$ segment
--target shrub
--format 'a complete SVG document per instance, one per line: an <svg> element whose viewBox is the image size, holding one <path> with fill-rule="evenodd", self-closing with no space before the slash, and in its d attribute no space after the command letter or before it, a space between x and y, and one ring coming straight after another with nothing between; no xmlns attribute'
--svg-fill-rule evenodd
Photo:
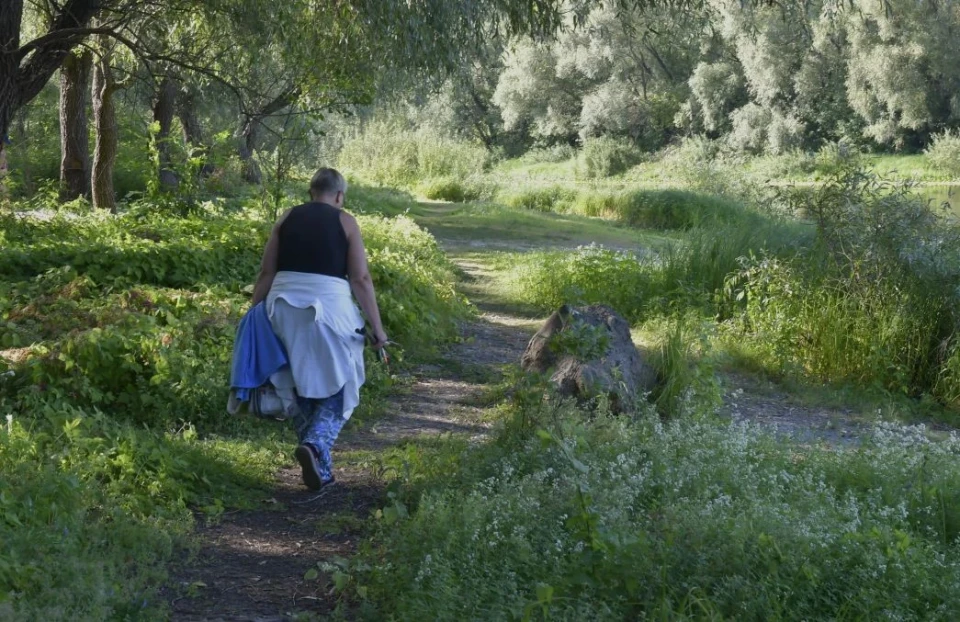
<svg viewBox="0 0 960 622"><path fill-rule="evenodd" d="M755 154L762 153L768 140L767 133L772 121L772 116L769 110L751 102L731 113L732 128L727 138L727 142L734 151Z"/></svg>
<svg viewBox="0 0 960 622"><path fill-rule="evenodd" d="M543 188L527 188L516 191L508 191L500 195L499 199L509 207L544 212L564 212L577 196L577 191L557 186Z"/></svg>
<svg viewBox="0 0 960 622"><path fill-rule="evenodd" d="M428 199L448 201L458 203L479 200L490 193L479 180L471 180L463 181L451 178L437 178L422 182L419 187L419 192Z"/></svg>
<svg viewBox="0 0 960 622"><path fill-rule="evenodd" d="M845 140L826 144L817 152L815 159L815 170L823 177L835 176L858 166L861 161L861 152Z"/></svg>
<svg viewBox="0 0 960 622"><path fill-rule="evenodd" d="M605 136L585 139L580 158L582 167L583 175L588 178L599 178L608 177L622 173L643 160L643 153L629 142Z"/></svg>
<svg viewBox="0 0 960 622"><path fill-rule="evenodd" d="M939 171L955 176L960 176L960 131L947 130L939 134L933 135L930 144L925 151L926 159Z"/></svg>
<svg viewBox="0 0 960 622"><path fill-rule="evenodd" d="M779 111L773 111L770 124L767 130L765 152L772 155L781 155L789 152L798 149L802 141L805 128L800 120L791 114L784 114Z"/></svg>

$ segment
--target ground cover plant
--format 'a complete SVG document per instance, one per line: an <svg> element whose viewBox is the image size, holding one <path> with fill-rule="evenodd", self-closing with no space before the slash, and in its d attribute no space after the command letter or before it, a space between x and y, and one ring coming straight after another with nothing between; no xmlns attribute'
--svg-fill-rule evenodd
<svg viewBox="0 0 960 622"><path fill-rule="evenodd" d="M162 617L163 605L156 594L171 555L185 545L197 515L214 519L228 508L255 507L278 466L289 462L289 433L283 426L228 417L224 409L234 330L249 301L246 290L256 273L269 224L256 217L195 214L184 218L135 210L115 216L83 217L67 213L48 219L21 212L2 215L0 262L5 278L0 287L0 408L7 418L0 434L0 538L6 547L0 562L0 614L11 619L93 619ZM454 336L457 320L470 314L467 304L454 289L451 267L432 237L403 215L390 218L371 213L360 216L388 331L413 357ZM370 380L358 419L375 414L390 383L385 370L371 361Z"/></svg>
<svg viewBox="0 0 960 622"><path fill-rule="evenodd" d="M923 428L879 427L859 450L799 449L750 426L680 418L664 424L657 416L588 418L569 404L516 405L495 440L456 459L459 469L452 476L442 451L433 463L422 463L422 476L434 478L407 517L385 525L379 541L344 584L363 588L368 616L474 619L618 619L655 616L673 619L854 619L889 617L907 619L950 619L958 614L957 515L957 439L929 442Z"/></svg>

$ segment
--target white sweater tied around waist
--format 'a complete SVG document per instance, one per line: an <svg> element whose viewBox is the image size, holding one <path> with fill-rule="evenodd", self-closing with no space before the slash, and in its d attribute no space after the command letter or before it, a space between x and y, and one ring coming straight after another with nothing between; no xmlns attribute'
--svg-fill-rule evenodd
<svg viewBox="0 0 960 622"><path fill-rule="evenodd" d="M298 395L305 398L327 398L344 389L344 417L348 419L359 403L359 390L365 380L363 352L366 338L356 330L364 328L364 320L354 301L348 281L340 278L308 273L281 271L276 274L266 301L266 310L274 331L287 350L290 367L273 375L270 380L278 390L295 388Z"/></svg>

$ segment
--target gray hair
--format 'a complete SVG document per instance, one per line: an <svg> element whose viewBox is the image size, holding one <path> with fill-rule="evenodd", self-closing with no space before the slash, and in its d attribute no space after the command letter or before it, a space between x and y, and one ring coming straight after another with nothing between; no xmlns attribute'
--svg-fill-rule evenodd
<svg viewBox="0 0 960 622"><path fill-rule="evenodd" d="M315 174L311 180L309 188L311 195L318 196L330 193L341 192L346 193L347 189L347 183L343 175L333 168L321 168Z"/></svg>

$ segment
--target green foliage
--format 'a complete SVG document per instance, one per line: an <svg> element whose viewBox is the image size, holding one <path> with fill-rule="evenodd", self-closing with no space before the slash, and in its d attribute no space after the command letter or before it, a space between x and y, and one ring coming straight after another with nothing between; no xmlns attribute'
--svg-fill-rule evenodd
<svg viewBox="0 0 960 622"><path fill-rule="evenodd" d="M609 218L637 228L664 230L685 230L697 227L727 224L735 224L746 227L758 227L763 219L759 214L748 209L742 203L716 196L683 190L629 190L618 193L590 192L580 193L570 210L583 215Z"/></svg>
<svg viewBox="0 0 960 622"><path fill-rule="evenodd" d="M460 180L483 172L489 161L489 155L482 146L448 139L428 130L411 130L386 121L373 121L366 125L363 130L345 142L338 158L338 164L345 172L375 183L403 188L413 188L423 179L450 177Z"/></svg>
<svg viewBox="0 0 960 622"><path fill-rule="evenodd" d="M954 176L960 175L960 132L953 132L948 130L940 134L934 135L930 144L925 151L927 159L936 169Z"/></svg>
<svg viewBox="0 0 960 622"><path fill-rule="evenodd" d="M923 428L880 427L862 448L843 452L812 448L801 454L752 427L677 420L664 425L657 417L588 419L568 406L541 402L513 408L508 423L493 442L465 452L454 471L426 470L429 485L410 516L382 526L375 553L355 565L354 584L362 587L371 620L389 613L399 618L617 620L645 617L801 620L834 617L954 617L960 614L952 595L960 588L960 567L942 561L956 554L960 509L960 473L955 462L956 438L937 443L926 440Z"/></svg>
<svg viewBox="0 0 960 622"><path fill-rule="evenodd" d="M407 193L396 189L375 187L351 184L348 190L348 196L345 200L348 211L358 214L377 214L387 216L396 216L408 213L413 205L413 197Z"/></svg>
<svg viewBox="0 0 960 622"><path fill-rule="evenodd" d="M608 352L610 344L610 334L608 328L603 325L594 325L574 319L561 331L553 335L550 340L549 347L551 351L559 355L571 355L580 360L593 360L601 358Z"/></svg>
<svg viewBox="0 0 960 622"><path fill-rule="evenodd" d="M514 256L503 262L511 267L508 274L508 287L512 298L544 311L558 308L565 304L607 304L631 320L639 318L650 301L655 287L655 270L649 261L645 261L630 253L592 246L569 251L532 252Z"/></svg>
<svg viewBox="0 0 960 622"><path fill-rule="evenodd" d="M170 432L122 424L96 410L80 410L66 398L50 399L27 413L17 413L7 395L0 395L0 409L10 414L5 429L0 431L0 473L5 484L0 500L0 534L6 546L0 565L0 614L9 619L112 619L116 618L159 619L164 605L156 590L167 575L164 566L194 524L194 512L214 520L228 507L253 507L278 466L282 455L279 431L262 423L245 433L201 439L190 425Z"/></svg>
<svg viewBox="0 0 960 622"><path fill-rule="evenodd" d="M695 313L648 322L644 329L658 335L653 362L657 368L660 382L653 396L659 412L672 418L697 416L705 412L709 412L721 403L721 393L715 373L708 361L710 346L710 332L714 329Z"/></svg>
<svg viewBox="0 0 960 622"><path fill-rule="evenodd" d="M529 150L520 157L522 161L535 164L538 163L557 163L566 161L575 158L577 154L576 150L573 146L566 144L559 144L547 147L536 147Z"/></svg>
<svg viewBox="0 0 960 622"><path fill-rule="evenodd" d="M818 224L818 245L794 260L781 261L765 258L749 261L726 288L727 296L739 299L746 309L739 325L745 336L776 370L808 374L818 379L878 386L893 392L916 396L931 393L948 402L957 396L954 354L960 317L957 313L960 282L960 231L904 186L890 186L862 173L853 165L837 172L817 189L792 197Z"/></svg>
<svg viewBox="0 0 960 622"><path fill-rule="evenodd" d="M456 290L452 266L437 243L436 239L405 216L391 218L369 215L358 218L363 234L384 325L389 335L409 351L428 350L438 343L452 339L457 335L457 322L470 314L469 304Z"/></svg>
<svg viewBox="0 0 960 622"><path fill-rule="evenodd" d="M267 231L263 225L247 221L210 217L171 219L145 210L116 217L102 216L80 219L63 217L48 221L19 220L8 216L4 222L8 243L0 253L0 270L14 278L30 278L53 268L68 266L100 283L140 283L173 287L195 287L199 285L236 285L248 281L256 271Z"/></svg>
<svg viewBox="0 0 960 622"><path fill-rule="evenodd" d="M506 205L513 208L533 210L543 212L554 212L561 213L566 211L577 195L576 191L557 186L542 188L525 188L513 190L505 190L497 198Z"/></svg>
<svg viewBox="0 0 960 622"><path fill-rule="evenodd" d="M454 202L459 203L480 200L489 192L476 180L469 180L463 181L451 178L439 178L425 181L419 187L419 192L428 199Z"/></svg>
<svg viewBox="0 0 960 622"><path fill-rule="evenodd" d="M0 412L9 417L0 435L0 536L6 547L0 561L0 617L14 619L161 619L164 601L155 593L165 577L164 567L192 527L195 515L216 519L228 508L254 506L289 451L291 431L269 422L229 417L224 408L236 324L249 303L241 289L255 277L267 227L255 220L197 215L180 219L157 213L132 212L119 216L2 217L0 263L11 279L0 283ZM387 330L409 352L423 351L455 336L456 322L470 312L466 302L456 293L451 268L433 238L407 218L359 215ZM362 418L377 410L391 378L371 355L361 408L354 416ZM362 190L356 197L381 205L381 198L399 203L398 195Z"/></svg>
<svg viewBox="0 0 960 622"><path fill-rule="evenodd" d="M513 299L545 311L567 304L608 304L633 321L647 320L651 315L669 314L673 305L681 304L715 312L721 311L714 296L724 287L727 277L741 268L741 258L765 249L787 255L793 254L793 244L803 244L803 239L793 229L773 223L764 223L754 229L733 225L692 229L683 241L668 246L658 255L642 255L595 246L581 247L573 251L546 251L525 253L502 260L507 272L506 287Z"/></svg>
<svg viewBox="0 0 960 622"><path fill-rule="evenodd" d="M629 142L608 137L600 137L585 139L580 156L580 160L584 178L602 178L620 174L626 171L643 160L643 153Z"/></svg>

